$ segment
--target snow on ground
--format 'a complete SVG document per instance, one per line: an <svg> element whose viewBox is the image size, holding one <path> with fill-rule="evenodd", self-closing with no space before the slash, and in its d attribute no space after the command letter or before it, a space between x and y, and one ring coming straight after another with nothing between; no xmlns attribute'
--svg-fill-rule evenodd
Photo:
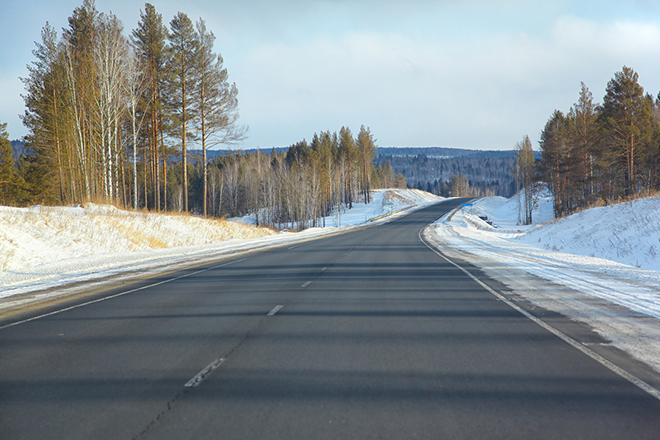
<svg viewBox="0 0 660 440"><path fill-rule="evenodd" d="M202 219L194 216L144 213L120 210L112 206L88 205L84 208L50 207L14 208L0 207L0 299L6 298L1 307L13 307L21 294L74 284L78 282L150 274L250 251L308 240L340 231L377 219L388 213L436 202L441 198L416 190L377 190L370 204L356 203L352 209L326 219L327 228L312 228L298 233L277 231L243 224L251 220L231 221ZM334 227L335 216L342 227Z"/></svg>
<svg viewBox="0 0 660 440"><path fill-rule="evenodd" d="M85 208L36 207L28 208L16 208L0 207L0 270L4 271L28 267L57 260L77 258L114 252L130 252L143 250L207 244L234 238L250 239L275 234L275 232L264 228L260 229L217 220L208 220L186 215L162 215L124 211L108 205L104 206L90 204Z"/></svg>
<svg viewBox="0 0 660 440"><path fill-rule="evenodd" d="M517 200L494 197L477 200L472 208L463 208L449 219L445 217L425 231L426 238L448 255L464 259L482 267L487 274L509 286L517 294L545 308L559 312L573 319L586 322L615 345L660 371L660 260L657 256L660 245L660 217L657 206L660 198L643 199L617 205L587 210L560 220L552 221L552 201L550 197L542 198L532 218L544 224L517 226ZM494 226L489 225L478 216L487 216Z"/></svg>
<svg viewBox="0 0 660 440"><path fill-rule="evenodd" d="M413 207L422 207L439 201L443 199L430 193L415 189L377 189L371 191L371 200L369 204L361 202L354 203L352 210L344 207L339 211L319 221L321 225L325 224L326 227L338 227L359 225L378 217ZM242 217L233 218L228 221L252 225L256 225L256 218L254 214L250 214ZM296 225L287 225L287 227L294 229Z"/></svg>

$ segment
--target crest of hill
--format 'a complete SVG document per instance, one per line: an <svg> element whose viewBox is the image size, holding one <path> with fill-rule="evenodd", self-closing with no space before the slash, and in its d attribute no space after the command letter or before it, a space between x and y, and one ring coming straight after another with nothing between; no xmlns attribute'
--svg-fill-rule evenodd
<svg viewBox="0 0 660 440"><path fill-rule="evenodd" d="M447 147L378 147L378 155L405 156L412 156L423 155L428 157L441 158L469 157L482 158L505 158L515 156L516 150L480 150L466 149Z"/></svg>

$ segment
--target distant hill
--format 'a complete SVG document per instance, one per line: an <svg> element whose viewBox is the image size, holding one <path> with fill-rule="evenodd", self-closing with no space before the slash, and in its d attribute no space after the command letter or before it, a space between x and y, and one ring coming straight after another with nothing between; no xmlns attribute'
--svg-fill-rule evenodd
<svg viewBox="0 0 660 440"><path fill-rule="evenodd" d="M264 154L269 155L273 150L273 148L266 149L248 149L228 150L224 149L212 150L207 150L207 157L209 161L211 161L216 158L229 154L239 154L244 155L250 153L255 153L259 151ZM193 164L203 156L203 151L200 149L189 149L188 152L192 157L191 159ZM283 148L274 148L276 152L286 152L288 149L288 147Z"/></svg>
<svg viewBox="0 0 660 440"><path fill-rule="evenodd" d="M11 141L11 145L13 152L12 151L12 156L16 161L23 154L28 154L29 149L25 146L24 142L23 142L19 140L15 140Z"/></svg>
<svg viewBox="0 0 660 440"><path fill-rule="evenodd" d="M420 189L436 194L446 196L448 189L448 184L452 175L465 175L468 179L471 187L477 188L484 194L490 194L509 197L515 192L515 187L512 170L516 154L516 150L503 150L487 151L440 147L414 147L410 148L380 147L375 162L377 166L389 161L395 173L400 173L405 176L409 187Z"/></svg>
<svg viewBox="0 0 660 440"><path fill-rule="evenodd" d="M379 147L377 152L378 154L396 156L411 156L424 155L430 158L470 157L497 158L511 157L516 154L514 150L479 150L465 149L446 147Z"/></svg>

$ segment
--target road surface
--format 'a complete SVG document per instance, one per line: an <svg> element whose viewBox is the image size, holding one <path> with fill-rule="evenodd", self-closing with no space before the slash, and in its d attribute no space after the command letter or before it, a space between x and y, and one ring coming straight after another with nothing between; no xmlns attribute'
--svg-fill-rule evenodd
<svg viewBox="0 0 660 440"><path fill-rule="evenodd" d="M251 254L145 280L79 300L95 302L19 323L23 316L0 322L0 439L330 439L367 438L398 439L427 438L586 439L657 438L660 434L660 401L519 313L420 241L419 230L454 207L462 200L449 200L385 224L298 245ZM499 285L471 268L483 282L497 289ZM605 342L592 335L586 335L592 343Z"/></svg>

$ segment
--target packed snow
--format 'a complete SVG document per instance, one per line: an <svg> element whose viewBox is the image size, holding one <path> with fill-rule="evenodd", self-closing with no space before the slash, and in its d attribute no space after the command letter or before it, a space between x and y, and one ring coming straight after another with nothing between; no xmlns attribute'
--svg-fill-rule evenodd
<svg viewBox="0 0 660 440"><path fill-rule="evenodd" d="M188 215L155 214L121 210L109 205L87 205L83 207L42 207L20 208L0 207L0 300L0 308L9 307L62 293L61 289L25 298L22 294L70 285L83 281L95 281L150 274L214 260L244 252L308 240L352 228L369 221L383 221L392 216L401 215L409 209L437 202L439 198L430 194L415 190L376 190L370 204L356 203L352 209L326 219L327 228L314 228L299 232L280 232L267 228L259 228L236 221L204 219ZM334 226L334 218L339 218L339 226ZM251 221L243 218L243 223Z"/></svg>
<svg viewBox="0 0 660 440"><path fill-rule="evenodd" d="M660 259L657 255L660 244L660 197L636 200L616 205L586 210L559 220L552 220L552 198L548 195L541 197L533 214L534 224L529 226L518 225L518 200L493 197L476 200L472 207L464 207L452 216L443 218L425 231L425 237L449 256L464 259L482 268L487 274L509 286L515 293L543 307L587 323L613 344L660 371Z"/></svg>

